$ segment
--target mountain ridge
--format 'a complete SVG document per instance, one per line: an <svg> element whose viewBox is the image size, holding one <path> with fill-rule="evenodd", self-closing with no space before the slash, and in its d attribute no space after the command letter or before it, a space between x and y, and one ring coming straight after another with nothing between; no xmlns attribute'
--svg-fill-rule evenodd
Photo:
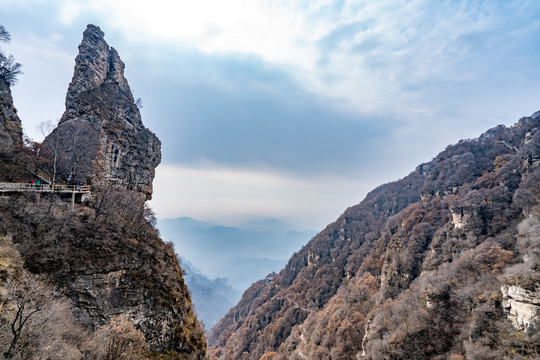
<svg viewBox="0 0 540 360"><path fill-rule="evenodd" d="M359 204L349 208L293 256L279 274L253 284L243 295L242 299L213 329L209 336L212 359L383 359L512 358L517 352L522 359L533 359L538 349L536 332L540 307L527 308L524 301L518 304L516 292L526 293L526 298L540 300L534 290L538 285L538 244L529 228L540 222L540 193L537 189L540 177L540 115L536 113L520 120L512 127L496 126L474 140L464 140L449 146L431 161L421 165L403 179L377 187ZM528 284L529 290L518 284Z"/></svg>

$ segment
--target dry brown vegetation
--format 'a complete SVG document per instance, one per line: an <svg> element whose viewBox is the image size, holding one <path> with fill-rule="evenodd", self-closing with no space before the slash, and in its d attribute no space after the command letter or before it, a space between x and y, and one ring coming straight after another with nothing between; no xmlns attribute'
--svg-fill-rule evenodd
<svg viewBox="0 0 540 360"><path fill-rule="evenodd" d="M101 327L94 333L86 331L74 320L72 313L72 304L66 297L55 289L54 285L50 284L45 276L34 275L23 268L23 259L10 239L3 236L0 240L0 262L2 266L0 277L0 355L2 359L27 360L34 359L61 360L74 360L85 359L100 360L123 359L143 359L147 352L145 338L126 317L118 316Z"/></svg>
<svg viewBox="0 0 540 360"><path fill-rule="evenodd" d="M0 267L0 274L15 279L15 273L38 274L45 278L55 290L66 301L64 315L72 319L71 308L84 309L87 305L80 296L85 296L76 285L85 274L122 273L117 289L113 289L106 303L112 305L99 305L104 299L97 299L93 306L104 314L94 320L82 320L86 331L95 331L95 321L106 326L113 326L107 314L127 310L135 300L143 296L148 307L148 316L155 315L157 319L148 319L149 323L140 324L137 331L144 330L147 335L156 331L161 324L160 316L170 313L182 320L160 343L152 342L151 352L143 352L144 356L158 358L163 349L170 349L169 359L184 359L193 358L194 354L204 354L206 345L203 331L192 309L190 297L172 245L163 243L152 224L155 220L152 212L145 204L145 195L111 186L95 189L95 198L91 203L79 205L72 209L71 204L52 194L20 194L0 198L0 237L13 239L14 247L5 247L0 249L6 252L6 261L19 263L18 267L7 266L3 261ZM41 296L34 303L42 308L46 297ZM76 343L75 348L83 354L84 346ZM32 314L31 319L37 321L38 317ZM101 359L97 352L93 358ZM90 358L87 350L84 358ZM81 309L74 312L79 315ZM8 299L8 303L15 303Z"/></svg>
<svg viewBox="0 0 540 360"><path fill-rule="evenodd" d="M371 192L361 204L350 208L292 257L286 267L274 278L258 282L245 292L242 299L213 330L210 337L212 359L257 359L270 356L274 359L537 359L540 351L538 330L525 332L516 329L506 315L502 303L501 285L510 283L533 289L539 285L538 236L540 217L540 118L523 118L514 128L497 127L483 134L479 139L462 141L449 147L429 163L420 166L406 178L380 187Z"/></svg>

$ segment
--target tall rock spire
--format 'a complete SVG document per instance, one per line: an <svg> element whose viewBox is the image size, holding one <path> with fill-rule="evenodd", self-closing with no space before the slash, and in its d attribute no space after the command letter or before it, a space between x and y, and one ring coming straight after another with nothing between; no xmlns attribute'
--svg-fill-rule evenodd
<svg viewBox="0 0 540 360"><path fill-rule="evenodd" d="M45 140L45 146L58 152L58 173L67 182L77 181L94 184L105 181L145 193L149 199L152 193L152 182L155 174L155 170L161 159L160 141L153 133L144 127L139 110L136 105L128 83L124 75L124 65L116 50L108 45L100 28L89 24L84 33L75 62L74 74L66 96L66 109L57 128Z"/></svg>
<svg viewBox="0 0 540 360"><path fill-rule="evenodd" d="M108 83L114 84L118 92L125 96L126 105L132 105L133 99L130 88L124 74L124 64L120 58L116 50L108 45L104 38L104 33L96 25L89 25L84 32L82 41L79 47L79 54L75 60L75 65L74 74L66 96L66 112L63 117L62 121L68 120L78 113L81 104L78 98L88 92L94 91ZM130 120L141 123L139 111L135 111Z"/></svg>

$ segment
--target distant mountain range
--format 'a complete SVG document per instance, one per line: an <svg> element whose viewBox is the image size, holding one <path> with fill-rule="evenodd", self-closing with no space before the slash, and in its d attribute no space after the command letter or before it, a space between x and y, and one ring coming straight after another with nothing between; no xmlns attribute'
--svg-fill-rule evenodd
<svg viewBox="0 0 540 360"><path fill-rule="evenodd" d="M186 216L174 219L159 219L157 224L164 240L173 242L185 273L185 278L191 293L196 312L208 330L222 318L232 306L240 300L241 293L253 283L283 268L291 255L297 251L315 235L315 231L296 231L293 226L277 219L261 219L251 220L232 227L196 220ZM196 268L191 264L198 264Z"/></svg>
<svg viewBox="0 0 540 360"><path fill-rule="evenodd" d="M234 226L225 226L214 223L201 221L186 217L171 219L159 219L157 225L164 240L173 242L177 253L183 258L188 260L197 265L203 274L211 278L223 277L228 279L232 287L239 291L243 291L254 282L263 278L269 273L280 270L286 263L288 258L310 240L317 233L313 231L298 231L291 225L277 219L259 219L247 222Z"/></svg>
<svg viewBox="0 0 540 360"><path fill-rule="evenodd" d="M239 300L241 293L233 289L229 284L227 278L222 278L210 279L202 274L190 261L180 258L181 265L184 272L184 278L190 291L195 310L199 318L203 323L207 330L211 329L228 311Z"/></svg>
<svg viewBox="0 0 540 360"><path fill-rule="evenodd" d="M274 218L268 219L258 219L244 222L236 226L237 227L242 229L260 231L264 231L282 233L293 232L299 230L294 228L294 226Z"/></svg>

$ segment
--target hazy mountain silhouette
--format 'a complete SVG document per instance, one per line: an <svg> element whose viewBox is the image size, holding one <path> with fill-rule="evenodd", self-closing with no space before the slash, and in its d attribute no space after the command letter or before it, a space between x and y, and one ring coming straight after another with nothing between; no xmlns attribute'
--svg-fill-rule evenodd
<svg viewBox="0 0 540 360"><path fill-rule="evenodd" d="M182 217L174 219L158 219L158 226L164 239L174 242L176 251L184 258L196 264L203 274L210 278L227 277L232 287L237 290L242 291L254 282L263 278L270 272L280 270L292 254L297 251L315 235L315 231L295 231L293 226L276 219L259 219L243 223L235 227L218 225L214 223L201 221L186 217Z"/></svg>
<svg viewBox="0 0 540 360"><path fill-rule="evenodd" d="M208 330L212 328L228 311L240 298L241 293L235 290L231 287L227 278L220 278L210 279L202 274L190 261L180 258L181 264L184 271L184 278L190 290L195 310L199 318Z"/></svg>

